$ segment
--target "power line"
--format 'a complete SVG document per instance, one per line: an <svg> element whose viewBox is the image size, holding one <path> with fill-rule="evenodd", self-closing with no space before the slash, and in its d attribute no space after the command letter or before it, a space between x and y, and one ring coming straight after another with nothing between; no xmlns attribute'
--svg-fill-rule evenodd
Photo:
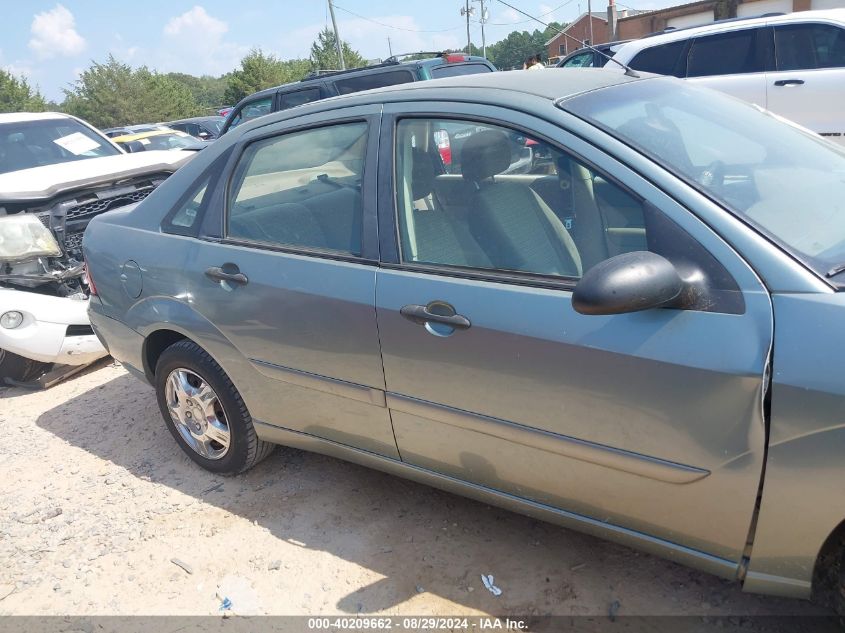
<svg viewBox="0 0 845 633"><path fill-rule="evenodd" d="M533 18L529 19L515 22L507 23L489 23L490 25L499 26L508 26L527 23L537 21ZM548 16L574 1L575 0L567 0L567 1L547 12L536 17L540 18Z"/></svg>
<svg viewBox="0 0 845 633"><path fill-rule="evenodd" d="M444 29L435 29L431 30L427 29L411 29L388 24L379 21L359 14L340 6L334 3L334 7L349 14L372 23L388 28L402 31L420 33L437 33L453 31L464 27L455 27Z"/></svg>

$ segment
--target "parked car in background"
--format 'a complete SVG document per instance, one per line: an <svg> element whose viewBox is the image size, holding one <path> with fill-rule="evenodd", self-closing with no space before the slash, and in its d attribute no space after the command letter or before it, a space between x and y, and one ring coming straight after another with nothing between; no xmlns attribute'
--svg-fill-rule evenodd
<svg viewBox="0 0 845 633"><path fill-rule="evenodd" d="M87 314L88 281L82 259L82 235L89 221L102 212L141 201L188 158L171 153L151 152L137 156L127 155L104 135L81 120L59 113L0 114L0 385L7 379L22 381L34 378L50 364L83 365L107 353L91 330Z"/></svg>
<svg viewBox="0 0 845 633"><path fill-rule="evenodd" d="M110 138L151 131L166 131L170 129L164 124L141 124L137 125L109 128L102 130L102 132Z"/></svg>
<svg viewBox="0 0 845 633"><path fill-rule="evenodd" d="M134 133L115 137L111 139L129 153L150 150L190 150L199 151L208 146L208 142L203 141L187 133L175 130L168 129Z"/></svg>
<svg viewBox="0 0 845 633"><path fill-rule="evenodd" d="M654 552L742 583L745 589L795 597L828 596L845 612L843 574L845 346L845 152L806 130L718 92L666 77L637 78L595 69L479 74L340 97L263 117L217 141L136 207L95 218L83 242L97 294L88 307L95 331L127 369L153 383L164 422L186 455L214 473L239 473L258 463L278 443L334 455ZM448 171L438 136L471 130ZM529 146L547 159L529 171L508 173Z"/></svg>
<svg viewBox="0 0 845 633"><path fill-rule="evenodd" d="M619 49L630 40L622 40L601 44L597 44L591 47L585 47L577 50L571 53L562 59L555 66L562 68L582 68L589 67L600 68L606 65L610 58L612 58Z"/></svg>
<svg viewBox="0 0 845 633"><path fill-rule="evenodd" d="M457 53L433 54L430 58L400 61L400 56L395 56L380 64L342 71L322 71L299 81L267 89L246 97L234 107L227 117L221 135L242 123L264 115L333 96L399 84L454 76L493 72L497 68L484 58Z"/></svg>
<svg viewBox="0 0 845 633"><path fill-rule="evenodd" d="M233 108L233 106L225 106L217 110L217 114L225 118Z"/></svg>
<svg viewBox="0 0 845 633"><path fill-rule="evenodd" d="M719 21L703 26L669 31L628 43L618 51L615 58L633 69L685 78L689 81L722 91L770 110L838 143L845 143L845 8Z"/></svg>
<svg viewBox="0 0 845 633"><path fill-rule="evenodd" d="M219 137L225 120L224 116L212 116L208 117L196 117L171 121L164 124L172 129L187 133L194 137L204 141L213 140Z"/></svg>

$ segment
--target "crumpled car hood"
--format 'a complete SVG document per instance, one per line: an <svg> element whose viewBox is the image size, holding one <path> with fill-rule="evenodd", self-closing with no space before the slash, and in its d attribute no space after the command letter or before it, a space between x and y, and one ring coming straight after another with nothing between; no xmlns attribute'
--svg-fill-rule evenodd
<svg viewBox="0 0 845 633"><path fill-rule="evenodd" d="M115 182L128 178L160 172L173 172L196 154L191 151L148 151L137 153L87 159L43 166L0 174L0 205L5 202L23 202L47 200L59 194L85 187Z"/></svg>

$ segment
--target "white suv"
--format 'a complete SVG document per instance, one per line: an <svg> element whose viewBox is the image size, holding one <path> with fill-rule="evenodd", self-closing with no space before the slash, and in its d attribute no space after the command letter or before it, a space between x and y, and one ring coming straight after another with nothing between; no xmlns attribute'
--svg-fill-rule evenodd
<svg viewBox="0 0 845 633"><path fill-rule="evenodd" d="M756 104L833 140L845 145L845 8L721 21L704 26L675 30L629 42L616 53L615 59L637 70L685 78ZM605 68L622 70L614 64L608 64Z"/></svg>

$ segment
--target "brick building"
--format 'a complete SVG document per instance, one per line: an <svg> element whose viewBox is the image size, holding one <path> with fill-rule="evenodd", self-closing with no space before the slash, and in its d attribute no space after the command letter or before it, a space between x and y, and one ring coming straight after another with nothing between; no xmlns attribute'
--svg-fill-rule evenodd
<svg viewBox="0 0 845 633"><path fill-rule="evenodd" d="M662 31L668 27L680 28L705 24L721 19L754 16L769 13L787 13L815 9L825 9L845 7L845 0L704 0L636 15L618 16L616 39L635 39L651 33Z"/></svg>
<svg viewBox="0 0 845 633"><path fill-rule="evenodd" d="M617 40L634 39L669 28L681 28L706 24L719 19L760 15L768 13L786 13L805 10L838 8L845 7L845 0L702 0L649 12L616 9L616 34L613 33L613 25L607 21L611 13L611 7L605 12L593 12L590 17L585 12L564 29L565 35L559 34L545 44L550 61L564 56L582 46L584 42L596 44ZM593 38L590 42L590 21L593 25Z"/></svg>
<svg viewBox="0 0 845 633"><path fill-rule="evenodd" d="M597 44L608 42L609 31L607 21L607 12L594 12L592 14L584 13L569 24L563 31L546 42L547 55L550 60L562 57L582 47L584 43ZM590 29L591 21L593 40L591 41Z"/></svg>

